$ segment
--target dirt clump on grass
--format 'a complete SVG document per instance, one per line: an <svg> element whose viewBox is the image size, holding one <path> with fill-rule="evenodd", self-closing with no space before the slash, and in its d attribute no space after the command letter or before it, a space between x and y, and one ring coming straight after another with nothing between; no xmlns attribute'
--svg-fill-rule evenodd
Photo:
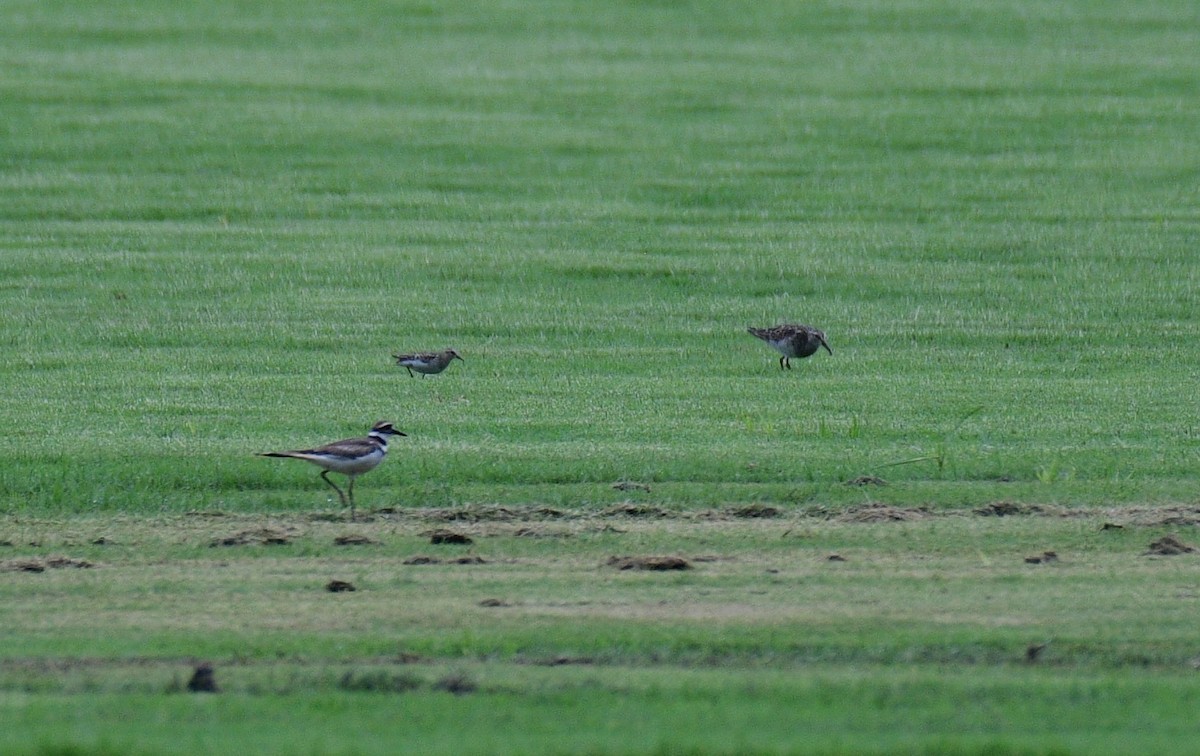
<svg viewBox="0 0 1200 756"><path fill-rule="evenodd" d="M513 534L516 537L529 538L571 538L574 534L566 530L558 529L549 529L538 527L532 527L526 526L517 528Z"/></svg>
<svg viewBox="0 0 1200 756"><path fill-rule="evenodd" d="M973 511L976 515L983 516L993 516L998 517L1034 514L1040 511L1038 508L1026 505L1022 505L1007 501L997 501L975 509Z"/></svg>
<svg viewBox="0 0 1200 756"><path fill-rule="evenodd" d="M11 559L0 561L0 571L41 573L49 569L64 569L68 568L81 569L92 569L96 565L90 561L62 556L52 556L44 558Z"/></svg>
<svg viewBox="0 0 1200 756"><path fill-rule="evenodd" d="M210 543L210 547L238 546L251 545L286 545L291 543L291 537L287 532L272 528L263 527L243 531L227 537L215 539Z"/></svg>
<svg viewBox="0 0 1200 756"><path fill-rule="evenodd" d="M471 537L463 533L446 529L438 529L429 533L430 539L430 543L434 545L469 545L474 542Z"/></svg>
<svg viewBox="0 0 1200 756"><path fill-rule="evenodd" d="M726 511L732 517L741 519L770 518L776 518L782 516L782 510L776 507L757 503L739 507L732 508Z"/></svg>
<svg viewBox="0 0 1200 756"><path fill-rule="evenodd" d="M1030 556L1024 559L1025 563L1032 564L1047 564L1056 562L1060 559L1055 551L1044 551L1042 554Z"/></svg>
<svg viewBox="0 0 1200 756"><path fill-rule="evenodd" d="M683 558L674 556L613 556L607 560L606 565L622 570L639 570L656 571L687 570L692 568L691 564Z"/></svg>
<svg viewBox="0 0 1200 756"><path fill-rule="evenodd" d="M1174 555L1178 555L1195 552L1196 548L1183 542L1173 535L1167 535L1151 543L1148 550L1142 555L1159 555L1163 556Z"/></svg>
<svg viewBox="0 0 1200 756"><path fill-rule="evenodd" d="M329 592L335 593L346 592L353 592L358 589L350 582L335 579L326 584L325 589Z"/></svg>
<svg viewBox="0 0 1200 756"><path fill-rule="evenodd" d="M186 686L187 690L194 693L198 692L211 693L220 692L216 683L213 666L209 663L202 663L195 667L194 671Z"/></svg>
<svg viewBox="0 0 1200 756"><path fill-rule="evenodd" d="M488 563L483 558L473 555L447 559L423 555L416 555L403 561L402 564L410 566L437 565L447 564L448 565L465 565L484 564Z"/></svg>
<svg viewBox="0 0 1200 756"><path fill-rule="evenodd" d="M1138 519L1138 524L1149 527L1180 526L1200 526L1200 507L1169 507L1153 510Z"/></svg>
<svg viewBox="0 0 1200 756"><path fill-rule="evenodd" d="M881 503L869 503L846 511L836 517L837 521L851 523L873 523L909 521L923 519L929 516L930 512L923 508L907 508L897 507Z"/></svg>
<svg viewBox="0 0 1200 756"><path fill-rule="evenodd" d="M671 513L667 510L657 506L642 504L636 504L632 502L623 502L599 512L602 517L610 517L651 518L663 518L670 517Z"/></svg>
<svg viewBox="0 0 1200 756"><path fill-rule="evenodd" d="M338 546L378 545L380 542L377 540L361 534L346 534L334 538L334 544Z"/></svg>
<svg viewBox="0 0 1200 756"><path fill-rule="evenodd" d="M471 506L468 507L440 508L421 510L418 514L424 519L447 522L482 522L509 521L521 518L521 514L505 506Z"/></svg>

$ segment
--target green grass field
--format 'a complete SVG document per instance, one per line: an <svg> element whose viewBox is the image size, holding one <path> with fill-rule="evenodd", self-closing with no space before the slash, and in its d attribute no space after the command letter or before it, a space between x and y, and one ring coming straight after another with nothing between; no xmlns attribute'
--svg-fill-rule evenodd
<svg viewBox="0 0 1200 756"><path fill-rule="evenodd" d="M685 2L30 2L14 1L0 26L0 375L0 638L0 736L0 750L19 753L298 752L590 753L769 752L1190 752L1196 739L1196 556L1142 557L1152 539L1171 533L1198 546L1200 426L1196 408L1200 217L1200 15L1192 2ZM409 433L355 491L370 521L352 526L311 465L253 455L359 435L381 418ZM440 513L466 517L485 565L410 565ZM823 327L833 349L780 372L775 353L744 330L789 320ZM389 354L452 347L466 358L438 377L410 379ZM612 555L678 554L696 561L686 573L626 573L604 565ZM289 545L209 548L213 539L262 525L289 533ZM226 691L199 697L178 692L194 660L214 662ZM94 563L94 569L22 570L56 555ZM874 523L838 519L887 507L914 519ZM362 531L378 542L358 550L330 545L337 534ZM1009 501L1031 517L980 517L972 511ZM333 572L364 586L352 595L324 593ZM751 505L779 511L760 522L728 514ZM1027 566L1026 555L1057 551L1062 563ZM1043 642L1045 657L1027 664L1024 649Z"/></svg>

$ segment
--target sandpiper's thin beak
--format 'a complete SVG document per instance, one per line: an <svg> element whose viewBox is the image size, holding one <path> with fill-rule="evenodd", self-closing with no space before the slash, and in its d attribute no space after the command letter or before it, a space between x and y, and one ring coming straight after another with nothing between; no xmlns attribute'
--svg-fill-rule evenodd
<svg viewBox="0 0 1200 756"><path fill-rule="evenodd" d="M453 355L453 358L458 359L461 361L465 361L461 356L456 353L456 354Z"/></svg>
<svg viewBox="0 0 1200 756"><path fill-rule="evenodd" d="M824 339L822 338L820 341L821 345L825 348L830 355L833 355L832 351Z"/></svg>

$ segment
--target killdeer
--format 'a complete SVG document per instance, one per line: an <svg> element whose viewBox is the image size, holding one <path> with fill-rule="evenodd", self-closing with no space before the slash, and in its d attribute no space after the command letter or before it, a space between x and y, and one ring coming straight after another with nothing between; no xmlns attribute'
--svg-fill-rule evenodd
<svg viewBox="0 0 1200 756"><path fill-rule="evenodd" d="M822 331L806 325L792 324L785 324L770 328L748 328L749 333L769 344L783 355L780 359L780 368L791 369L790 358L804 358L813 354L823 347L832 355L832 351L826 342L825 335Z"/></svg>
<svg viewBox="0 0 1200 756"><path fill-rule="evenodd" d="M421 373L423 377L428 374L437 374L445 370L453 359L465 360L453 349L449 349L439 352L431 353L397 354L393 355L398 365L406 367L411 378L414 371Z"/></svg>
<svg viewBox="0 0 1200 756"><path fill-rule="evenodd" d="M325 469L319 476L337 492L343 506L347 505L347 495L327 476L330 471L347 475L349 479L348 491L351 520L355 520L355 508L353 494L355 477L374 468L386 457L389 436L406 436L406 434L394 428L391 422L380 421L374 424L367 436L342 440L310 449L262 453L258 456L302 459Z"/></svg>

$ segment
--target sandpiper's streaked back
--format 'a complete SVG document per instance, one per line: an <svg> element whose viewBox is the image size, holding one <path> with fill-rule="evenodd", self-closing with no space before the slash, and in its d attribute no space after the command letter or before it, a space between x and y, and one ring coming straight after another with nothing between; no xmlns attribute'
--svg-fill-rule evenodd
<svg viewBox="0 0 1200 756"><path fill-rule="evenodd" d="M452 360L457 359L465 361L454 349L447 349L440 352L435 352L404 354L394 354L393 356L397 361L398 365L406 367L411 378L414 371L426 375L437 374L445 370Z"/></svg>
<svg viewBox="0 0 1200 756"><path fill-rule="evenodd" d="M828 345L823 331L806 325L794 324L784 324L769 328L748 328L748 332L769 344L783 355L780 359L780 368L791 369L790 358L807 358L823 346L832 356L832 351Z"/></svg>
<svg viewBox="0 0 1200 756"><path fill-rule="evenodd" d="M309 449L262 453L258 456L302 459L323 468L321 478L337 492L343 506L347 505L347 495L327 476L330 471L347 475L349 479L348 492L351 520L355 520L355 508L353 496L355 477L376 467L384 458L388 449L388 439L392 436L407 436L389 422L381 421L374 424L367 436L342 440Z"/></svg>

